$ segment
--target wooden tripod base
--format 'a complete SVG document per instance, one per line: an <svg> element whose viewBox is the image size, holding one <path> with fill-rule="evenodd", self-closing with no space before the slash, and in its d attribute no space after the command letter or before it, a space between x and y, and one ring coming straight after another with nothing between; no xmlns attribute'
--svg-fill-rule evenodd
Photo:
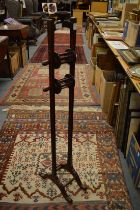
<svg viewBox="0 0 140 210"><path fill-rule="evenodd" d="M64 169L71 173L73 177L69 182L64 185L60 182L60 180L57 175L57 173L53 174L54 173L50 174L38 174L40 175L42 179L49 179L53 181L57 186L60 190L63 196L68 203L73 203L73 201L67 193L65 189L65 187L72 183L72 181L74 181L75 180L81 189L85 191L87 190L87 186L83 185L80 179L78 174L75 170L73 166L69 166L68 164L61 164L63 165L59 165L57 168L57 171L61 169Z"/></svg>

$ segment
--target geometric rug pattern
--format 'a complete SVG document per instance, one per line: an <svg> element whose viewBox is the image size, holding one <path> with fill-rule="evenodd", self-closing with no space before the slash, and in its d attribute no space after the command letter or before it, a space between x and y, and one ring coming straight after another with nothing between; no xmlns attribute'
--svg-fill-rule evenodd
<svg viewBox="0 0 140 210"><path fill-rule="evenodd" d="M50 118L49 107L20 106L10 107L7 119L4 124L0 133L0 150L1 156L0 169L0 194L1 202L0 207L5 210L9 204L10 208L16 210L16 204L21 209L30 209L34 207L37 209L41 209L41 202L44 209L73 209L113 209L131 209L129 198L125 183L113 132L111 126L108 125L100 109L96 108L75 107L74 114L73 148L73 164L81 179L88 187L87 193L82 191L75 182L68 186L66 190L73 200L74 201L74 205L67 204L56 185L48 179L44 180L39 176L39 172L51 172L51 162L50 123ZM58 164L63 163L67 160L67 125L68 115L67 108L63 107L56 107L56 126L57 162ZM62 182L67 182L70 178L70 174L64 171L60 171L59 175Z"/></svg>
<svg viewBox="0 0 140 210"><path fill-rule="evenodd" d="M47 92L43 92L43 88L48 86L49 84L49 73L48 66L42 66L41 64L33 63L28 63L24 68L22 73L19 78L13 82L13 83L11 87L1 102L1 105L23 104L44 105L48 105L50 104L49 97L49 91ZM75 73L75 88L74 92L75 96L75 100L74 101L75 105L85 106L90 105L99 105L99 100L95 90L93 88L91 80L92 80L91 76L92 70L89 64L76 64ZM64 88L60 94L56 94L56 105L67 105L68 103L68 88ZM60 69L56 69L55 72L55 78L58 79L64 78L65 74L69 73L69 65L65 64L63 64Z"/></svg>

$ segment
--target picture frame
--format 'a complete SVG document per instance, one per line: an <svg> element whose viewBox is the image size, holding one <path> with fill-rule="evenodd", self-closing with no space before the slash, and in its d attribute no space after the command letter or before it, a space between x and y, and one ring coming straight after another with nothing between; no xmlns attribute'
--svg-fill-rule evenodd
<svg viewBox="0 0 140 210"><path fill-rule="evenodd" d="M44 13L48 12L48 7L47 3L42 3L42 9Z"/></svg>
<svg viewBox="0 0 140 210"><path fill-rule="evenodd" d="M135 48L130 48L130 50L139 60L140 58L140 47L133 47Z"/></svg>
<svg viewBox="0 0 140 210"><path fill-rule="evenodd" d="M119 53L126 62L131 65L136 64L140 64L140 59L135 56L131 51L130 49L119 49L118 51Z"/></svg>
<svg viewBox="0 0 140 210"><path fill-rule="evenodd" d="M48 13L51 14L55 14L57 11L57 7L56 3L47 3L48 9Z"/></svg>
<svg viewBox="0 0 140 210"><path fill-rule="evenodd" d="M129 70L132 76L139 78L140 78L140 64L138 64L133 66L129 69Z"/></svg>

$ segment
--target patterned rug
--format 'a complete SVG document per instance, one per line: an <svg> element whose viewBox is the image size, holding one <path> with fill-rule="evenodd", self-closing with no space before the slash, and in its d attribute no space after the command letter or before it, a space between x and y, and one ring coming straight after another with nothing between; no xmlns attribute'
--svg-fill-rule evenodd
<svg viewBox="0 0 140 210"><path fill-rule="evenodd" d="M48 60L48 45L41 44L34 54L32 58L30 60L31 63L38 63L43 61L44 60ZM77 64L86 64L87 62L84 51L83 46L77 46L76 48L76 52L77 56L76 61ZM58 53L62 53L69 48L67 47L69 46L63 45L55 45L55 51Z"/></svg>
<svg viewBox="0 0 140 210"><path fill-rule="evenodd" d="M40 64L32 64L30 63L24 67L23 73L20 76L12 85L5 97L1 100L0 104L3 105L22 104L45 105L49 105L49 92L45 93L43 92L43 88L49 85L49 77L48 79L49 74L48 66L46 67L45 65L45 67ZM92 70L89 64L77 64L76 67L75 74L75 79L76 83L75 88L75 105L99 105L99 100L95 89L93 89L91 76ZM56 104L65 105L69 104L68 103L68 88L62 90L62 92L58 95L56 95ZM56 70L55 73L57 79L64 78L65 74L69 72L69 66L66 64L62 65L61 64L61 68Z"/></svg>
<svg viewBox="0 0 140 210"><path fill-rule="evenodd" d="M60 44L62 45L66 44L64 45L69 45L70 43L70 34L64 33L55 33L55 43L56 45ZM83 39L82 34L76 34L76 46L82 46L83 44ZM48 37L46 36L42 42L41 44L48 44Z"/></svg>
<svg viewBox="0 0 140 210"><path fill-rule="evenodd" d="M69 28L63 27L63 28L55 31L55 33L64 33L69 34L70 32ZM79 33L84 33L85 29L80 26L77 26L76 31L77 35Z"/></svg>
<svg viewBox="0 0 140 210"><path fill-rule="evenodd" d="M122 171L113 133L111 127L107 124L103 115L100 110L93 108L75 108L74 115L73 149L73 164L83 183L87 184L88 188L87 192L83 192L78 186L75 181L65 189L74 201L74 205L67 204L56 185L49 180L42 180L38 173L41 172L51 172L51 159L49 115L49 108L45 107L34 107L18 106L10 109L8 114L8 118L5 122L0 133L0 152L1 156L0 169L0 206L4 210L8 209L7 206L13 210L22 209L33 209L33 207L39 210L44 209L57 210L80 210L84 209L89 210L98 209L107 210L105 209L116 210L123 209L130 210L131 206L127 190L125 185ZM64 106L63 108L57 107L56 117L57 121L56 125L57 127L57 162L58 164L66 161L67 146L67 110ZM70 179L70 175L65 171L60 171L58 175L61 179L64 183Z"/></svg>

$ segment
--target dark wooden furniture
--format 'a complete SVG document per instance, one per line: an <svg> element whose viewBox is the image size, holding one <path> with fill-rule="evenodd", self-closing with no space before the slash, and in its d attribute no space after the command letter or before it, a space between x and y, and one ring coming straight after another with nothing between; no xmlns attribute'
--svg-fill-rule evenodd
<svg viewBox="0 0 140 210"><path fill-rule="evenodd" d="M69 11L58 11L53 14L49 14L48 12L44 13L45 14L50 18L55 18L55 19L63 21L66 20L71 17L71 12Z"/></svg>
<svg viewBox="0 0 140 210"><path fill-rule="evenodd" d="M67 11L58 11L54 14L56 15L58 19L62 21L67 19L70 18L71 14L71 12Z"/></svg>
<svg viewBox="0 0 140 210"><path fill-rule="evenodd" d="M6 17L6 13L5 0L1 0L0 3L0 22L4 22L3 21Z"/></svg>
<svg viewBox="0 0 140 210"><path fill-rule="evenodd" d="M38 29L40 32L42 30L43 22L42 16L40 15L28 15L26 16L22 16L22 20L26 19L24 20L28 19L32 20L35 25Z"/></svg>
<svg viewBox="0 0 140 210"><path fill-rule="evenodd" d="M51 142L52 164L52 170L51 174L42 174L41 172L40 176L44 179L50 178L48 179L50 179L57 185L61 192L64 198L70 203L72 203L72 200L67 193L65 187L70 184L71 184L73 180L77 180L76 181L81 189L86 190L86 188L82 183L78 175L73 166L72 155L72 147L73 125L73 112L74 100L75 72L76 52L75 54L76 40L76 28L75 30L76 19L74 18L70 18L70 21L63 22L63 26L66 27L70 28L70 49L67 50L63 53L59 54L55 52L54 51L54 31L58 28L57 24L55 26L54 21L54 19L49 19L47 23L48 35L48 50L49 60L43 62L43 66L49 64L49 87L45 88L44 89L45 92L49 90L50 92L50 113L51 135ZM59 94L64 88L69 88L69 109L68 116L69 114L68 123L68 149L67 160L66 164L63 164L57 165L56 158L56 128L55 123L56 125L55 114L55 94ZM65 77L59 80L55 78L55 69L60 68L61 64L63 64L64 63L68 63L70 69L69 74L66 74ZM57 171L61 169L64 169L71 173L73 177L69 182L64 185L65 184L62 184L57 174ZM59 21L58 25L60 25Z"/></svg>
<svg viewBox="0 0 140 210"><path fill-rule="evenodd" d="M0 36L0 66L4 60L5 56L7 56L8 68L8 75L11 79L13 76L11 71L10 62L8 48L8 36Z"/></svg>
<svg viewBox="0 0 140 210"><path fill-rule="evenodd" d="M9 24L1 26L0 27L0 35L4 36L8 36L9 37L9 41L12 40L12 41L16 41L19 47L20 51L21 63L22 68L23 66L22 50L22 40L26 40L27 41L28 55L29 57L29 50L28 39L29 27L28 25L18 24Z"/></svg>

